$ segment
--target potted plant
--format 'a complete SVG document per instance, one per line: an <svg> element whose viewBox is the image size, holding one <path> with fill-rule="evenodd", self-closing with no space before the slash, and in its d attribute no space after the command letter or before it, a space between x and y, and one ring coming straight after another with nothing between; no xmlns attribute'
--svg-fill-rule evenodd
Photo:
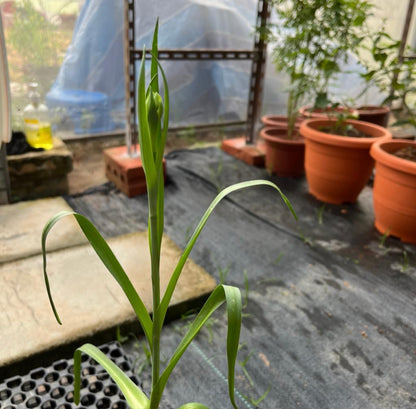
<svg viewBox="0 0 416 409"><path fill-rule="evenodd" d="M277 24L269 24L266 33L269 40L274 41L273 56L277 71L288 73L289 83L286 116L264 116L261 121L268 127L260 131L260 135L266 142L266 167L274 173L284 176L301 176L304 172L304 141L298 130L303 118L315 115L326 118L331 110L328 92L330 81L340 70L340 61L346 61L349 51L354 51L361 40L358 30L364 23L371 7L369 2L362 0L354 0L347 2L340 0L329 1L313 0L306 2L302 0L272 0L277 17ZM313 107L300 108L307 98L316 95ZM336 108L344 113L344 108Z"/></svg>
<svg viewBox="0 0 416 409"><path fill-rule="evenodd" d="M260 136L264 139L266 152L265 163L268 170L280 176L302 176L304 172L304 142L299 132L299 126L303 119L299 114L298 110L312 90L311 85L311 79L308 74L305 62L310 58L309 54L312 38L305 38L302 34L303 25L294 24L292 17L294 11L290 6L288 9L289 2L285 0L272 1L278 20L278 24L269 24L264 34L274 43L273 58L277 72L286 72L289 80L289 85L287 91L287 108L286 115L267 115L262 117L262 121L265 126L260 132ZM299 53L299 48L303 50L303 59ZM303 19L303 15L298 15L299 19Z"/></svg>
<svg viewBox="0 0 416 409"><path fill-rule="evenodd" d="M411 96L415 94L416 88L414 81L416 70L416 61L411 58L399 58L399 52L401 45L401 41L394 39L382 29L369 37L369 45L363 46L364 53L360 57L361 63L366 69L366 73L360 74L366 83L366 86L361 94L364 94L370 86L375 85L386 96L380 106L367 106L359 108L359 115L362 120L367 120L374 118L370 121L376 123L387 127L390 109L386 104L392 104L397 106L396 112L397 120L392 126L407 124L416 125L416 117L414 110L411 106ZM410 47L405 47L405 53L414 55L416 50L414 50ZM379 114L378 118L375 114Z"/></svg>
<svg viewBox="0 0 416 409"><path fill-rule="evenodd" d="M416 243L416 142L405 140L380 140L372 145L370 153L375 161L375 175L373 191L373 202L375 218L375 227L382 234L392 235L398 237L405 242Z"/></svg>
<svg viewBox="0 0 416 409"><path fill-rule="evenodd" d="M298 58L304 65L313 86L315 98L312 106L300 108L301 115L305 117L325 118L334 108L343 114L354 111L346 107L341 107L338 103L334 105L329 94L329 88L332 82L341 71L341 65L347 62L351 53L356 53L363 39L362 31L373 7L370 1L364 0L333 0L329 1L315 0L306 1L302 0L284 1L286 17L291 21L286 41L294 41L293 46L294 58ZM293 28L299 32L298 36L293 35Z"/></svg>
<svg viewBox="0 0 416 409"><path fill-rule="evenodd" d="M347 202L351 203L355 202L359 194L367 182L372 172L374 163L369 153L371 145L378 139L392 137L386 128L373 124L361 121L342 118L336 119L312 119L304 121L300 128L300 133L305 137L305 169L310 193L318 199L328 203L341 204Z"/></svg>
<svg viewBox="0 0 416 409"><path fill-rule="evenodd" d="M169 304L184 265L196 241L213 210L222 198L235 191L252 186L265 185L276 188L291 211L295 214L288 200L273 182L262 180L255 180L236 184L225 189L215 198L199 222L173 272L165 293L161 295L159 277L160 253L163 233L164 207L163 158L168 127L169 109L168 87L165 76L157 60L157 24L152 43L151 80L147 88L145 84L145 50L144 50L138 78L138 103L139 137L143 166L145 173L148 194L149 222L148 228L153 298L153 316L151 317L142 300L110 248L97 230L87 218L74 212L60 212L45 225L42 237L42 248L44 264L44 276L50 302L56 319L61 323L52 298L46 267L46 239L52 227L61 219L69 215L73 215L97 254L124 291L132 306L142 327L151 353L152 373L152 385L149 397L119 368L109 358L93 345L86 344L78 348L74 354L74 400L77 405L80 400L81 366L81 353L85 353L101 364L120 388L131 408L142 409L157 409L167 382L173 370L187 348L214 311L226 302L228 318L227 347L228 373L228 390L232 407L237 408L234 391L234 373L239 341L242 311L241 295L238 288L220 284L212 293L192 323L175 351L162 371L161 364L160 337ZM198 403L188 403L180 407L184 409L208 409L205 405ZM158 84L159 70L163 80L164 98L160 97Z"/></svg>
<svg viewBox="0 0 416 409"><path fill-rule="evenodd" d="M263 123L270 125L260 130L260 136L265 142L265 165L269 172L279 176L292 177L298 177L304 175L304 152L305 150L303 137L299 133L299 126L303 119L298 114L299 103L308 91L308 84L307 77L297 71L296 62L292 66L286 65L286 71L290 74L291 85L288 91L287 112L287 116L263 118ZM278 68L280 63L276 62Z"/></svg>

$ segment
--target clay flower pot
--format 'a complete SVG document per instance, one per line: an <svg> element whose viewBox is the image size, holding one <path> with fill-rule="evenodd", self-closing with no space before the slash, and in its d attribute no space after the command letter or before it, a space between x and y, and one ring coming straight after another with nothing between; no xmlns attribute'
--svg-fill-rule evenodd
<svg viewBox="0 0 416 409"><path fill-rule="evenodd" d="M320 130L325 127L329 127L336 121L327 119L312 119L303 122L300 128L300 133L305 137L305 170L310 193L318 199L328 203L338 204L355 202L360 192L368 181L373 169L374 162L369 153L371 145L380 138L392 137L390 133L385 128L369 123L356 120L346 120L346 124L353 125L356 129L371 137L354 137L334 135Z"/></svg>
<svg viewBox="0 0 416 409"><path fill-rule="evenodd" d="M373 202L375 217L375 226L380 233L396 236L405 242L416 243L416 162L394 156L393 153L404 147L412 146L416 148L416 142L412 141L398 140L385 140L375 143L371 148L370 154L375 160L375 175L373 193Z"/></svg>
<svg viewBox="0 0 416 409"><path fill-rule="evenodd" d="M390 113L390 108L384 105L382 106L362 106L357 109L358 113L358 118L359 120L368 122L385 127L387 127Z"/></svg>
<svg viewBox="0 0 416 409"><path fill-rule="evenodd" d="M282 126L281 128L264 128L260 131L260 135L265 142L265 149L266 153L265 162L266 169L279 176L287 176L298 177L304 175L304 151L305 153L304 139L295 130L295 133L291 139L288 138L287 133L287 127Z"/></svg>
<svg viewBox="0 0 416 409"><path fill-rule="evenodd" d="M265 127L282 127L287 128L288 117L285 115L264 115L266 116L262 116L261 121ZM300 126L301 122L305 119L303 117L299 116L296 120L296 126Z"/></svg>

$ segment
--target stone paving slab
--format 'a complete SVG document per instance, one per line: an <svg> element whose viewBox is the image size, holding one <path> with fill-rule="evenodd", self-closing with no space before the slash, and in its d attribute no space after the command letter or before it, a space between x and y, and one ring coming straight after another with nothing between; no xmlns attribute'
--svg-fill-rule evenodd
<svg viewBox="0 0 416 409"><path fill-rule="evenodd" d="M89 244L77 246L49 253L48 260L49 280L56 305L63 323L61 327L55 320L47 296L42 273L42 259L40 255L0 265L0 286L2 293L0 300L0 367L9 365L37 353L41 353L62 344L70 343L74 341L134 320L135 317L126 297L113 278L107 271ZM149 311L151 310L150 262L147 233L143 232L112 238L108 242L135 286ZM187 261L172 300L172 305L199 298L210 293L215 288L215 280L193 261ZM168 238L164 237L162 248L161 279L161 287L164 289L182 251Z"/></svg>
<svg viewBox="0 0 416 409"><path fill-rule="evenodd" d="M15 204L0 206L0 263L11 261L35 255L41 253L41 235L45 224L52 216L61 211L70 211L72 210L61 197L22 202ZM48 249L53 250L59 249L76 245L87 242L85 238L74 218L68 217L59 222L59 228L52 229L48 237L47 242Z"/></svg>

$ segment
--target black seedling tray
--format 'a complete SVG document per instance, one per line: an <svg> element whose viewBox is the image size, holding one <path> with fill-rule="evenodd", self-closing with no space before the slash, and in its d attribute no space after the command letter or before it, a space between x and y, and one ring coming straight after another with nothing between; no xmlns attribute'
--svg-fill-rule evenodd
<svg viewBox="0 0 416 409"><path fill-rule="evenodd" d="M31 370L26 376L15 376L6 380L0 384L0 409L21 409L25 408L56 409L88 408L107 409L127 409L128 405L116 384L112 380L105 370L94 360L83 354L82 359L82 374L81 399L80 406L76 406L73 402L73 359L62 359L47 367L42 367ZM131 364L118 343L114 342L102 345L100 349L109 357L138 385L138 380L133 373Z"/></svg>

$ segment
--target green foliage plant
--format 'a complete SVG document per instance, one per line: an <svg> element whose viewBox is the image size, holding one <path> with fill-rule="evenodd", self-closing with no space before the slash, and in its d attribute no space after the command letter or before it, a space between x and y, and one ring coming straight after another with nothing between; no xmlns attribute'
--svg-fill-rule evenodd
<svg viewBox="0 0 416 409"><path fill-rule="evenodd" d="M21 0L16 3L16 10L14 14L14 22L10 29L8 39L11 45L19 54L26 68L36 68L53 65L58 51L58 46L53 35L54 27L45 17L46 9L42 0L37 1L39 8L42 12L38 11L35 7L33 0Z"/></svg>
<svg viewBox="0 0 416 409"><path fill-rule="evenodd" d="M173 370L187 348L198 333L211 316L222 304L226 303L228 322L227 339L228 389L230 401L233 407L237 408L234 390L234 377L240 333L242 304L240 290L236 287L220 284L215 288L191 324L174 352L162 370L160 344L162 328L170 302L178 280L187 259L196 241L214 208L227 195L235 191L253 186L266 185L276 189L292 213L296 217L295 213L288 200L276 185L266 180L254 180L235 184L225 189L217 195L204 214L191 237L171 276L165 293L161 295L159 273L162 238L164 226L164 206L163 157L168 126L169 108L168 85L163 71L157 59L157 43L158 23L153 36L150 83L146 89L145 80L145 50L144 48L138 79L138 97L139 139L142 161L146 179L149 216L148 226L149 246L151 262L151 278L153 297L153 316L151 317L139 295L103 237L87 218L75 212L61 212L54 216L45 226L42 237L42 245L45 282L50 302L57 321L61 322L53 301L46 268L46 239L50 230L59 220L68 215L73 215L95 251L124 292L137 316L143 330L151 354L152 376L150 398L97 347L86 343L74 352L74 400L77 405L80 400L81 352L87 354L103 366L122 391L131 409L158 409L163 391ZM186 409L203 409L207 407L199 403L187 403L179 408ZM159 72L161 75L164 88L164 99L159 93Z"/></svg>
<svg viewBox="0 0 416 409"><path fill-rule="evenodd" d="M410 124L416 127L416 112L415 108L416 102L416 60L413 58L406 58L400 59L399 55L399 51L401 47L401 40L397 40L393 38L382 28L369 36L368 43L363 45L360 61L366 70L361 76L365 80L366 84L364 89L360 95L364 94L370 86L374 85L386 96L381 104L390 104L395 103L399 104L398 121L392 125ZM407 45L404 49L404 55L412 56L416 54L416 50Z"/></svg>
<svg viewBox="0 0 416 409"><path fill-rule="evenodd" d="M266 33L269 39L275 42L273 52L274 62L278 71L286 72L289 76L289 92L287 106L289 122L289 128L293 129L296 119L297 110L306 97L315 96L313 108L326 109L330 104L328 93L331 82L341 71L341 64L347 62L349 54L358 52L359 47L364 38L363 29L368 18L371 14L372 5L370 1L364 0L272 0L271 3L277 16L277 23L268 25Z"/></svg>

